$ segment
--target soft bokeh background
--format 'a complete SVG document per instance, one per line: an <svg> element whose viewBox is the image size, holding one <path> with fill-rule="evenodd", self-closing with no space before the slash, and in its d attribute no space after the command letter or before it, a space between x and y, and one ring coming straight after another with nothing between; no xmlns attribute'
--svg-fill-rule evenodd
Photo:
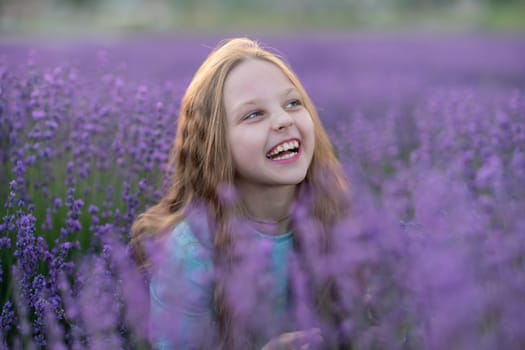
<svg viewBox="0 0 525 350"><path fill-rule="evenodd" d="M482 30L507 31L523 30L525 25L522 19L525 12L525 0L390 0L386 1L372 0L361 1L351 0L328 0L324 1L302 0L270 0L266 1L246 0L202 0L198 1L184 0L1 0L0 5L0 29L3 35L17 36L22 35L54 38L86 35L104 38L111 34L135 35L141 33L189 33L200 32L211 33L224 32L271 33L336 30L341 31L369 30L380 31L405 30L418 31L422 29L444 31Z"/></svg>

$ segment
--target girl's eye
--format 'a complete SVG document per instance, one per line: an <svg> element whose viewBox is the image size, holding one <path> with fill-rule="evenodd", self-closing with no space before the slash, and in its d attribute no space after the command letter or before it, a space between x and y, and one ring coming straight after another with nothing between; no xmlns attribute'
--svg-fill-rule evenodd
<svg viewBox="0 0 525 350"><path fill-rule="evenodd" d="M248 120L256 118L264 113L261 112L263 111L254 111L244 116L243 120Z"/></svg>
<svg viewBox="0 0 525 350"><path fill-rule="evenodd" d="M299 99L295 99L290 101L286 104L286 108L292 108L302 105L301 101Z"/></svg>

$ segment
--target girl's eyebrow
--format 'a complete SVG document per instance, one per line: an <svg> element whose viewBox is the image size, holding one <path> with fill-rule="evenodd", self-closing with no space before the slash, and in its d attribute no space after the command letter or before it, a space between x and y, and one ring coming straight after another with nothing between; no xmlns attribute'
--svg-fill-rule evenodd
<svg viewBox="0 0 525 350"><path fill-rule="evenodd" d="M247 105L256 105L260 100L256 98L244 102L237 105L234 110L237 111L243 107ZM282 96L285 97L289 95L293 92L297 92L297 89L294 87L290 87L283 90L283 92L278 96Z"/></svg>
<svg viewBox="0 0 525 350"><path fill-rule="evenodd" d="M283 96L287 96L291 94L293 92L297 92L297 89L295 87L292 87L285 89L282 95Z"/></svg>

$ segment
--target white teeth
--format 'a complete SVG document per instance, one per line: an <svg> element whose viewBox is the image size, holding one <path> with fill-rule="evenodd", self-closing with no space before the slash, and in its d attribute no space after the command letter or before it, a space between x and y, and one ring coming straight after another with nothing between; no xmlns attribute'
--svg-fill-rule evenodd
<svg viewBox="0 0 525 350"><path fill-rule="evenodd" d="M270 156L278 154L278 153L292 149L296 149L299 147L299 143L297 140L293 140L295 141L286 142L280 145L267 155ZM282 157L278 157L277 159L283 159Z"/></svg>
<svg viewBox="0 0 525 350"><path fill-rule="evenodd" d="M281 156L271 159L274 160L279 160L288 159L295 156L298 153L296 152L291 152L291 153Z"/></svg>

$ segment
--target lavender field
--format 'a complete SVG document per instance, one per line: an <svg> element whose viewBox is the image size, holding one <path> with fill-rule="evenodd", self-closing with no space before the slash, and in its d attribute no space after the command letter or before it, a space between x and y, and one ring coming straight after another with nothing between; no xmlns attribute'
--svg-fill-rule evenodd
<svg viewBox="0 0 525 350"><path fill-rule="evenodd" d="M440 36L409 34L392 36L354 35L267 38L260 41L281 53L297 73L317 107L352 185L353 215L336 229L337 251L329 258L318 257L317 274L335 276L346 312L340 329L322 329L328 342L340 332L350 336L356 349L524 349L525 339L525 40L516 36ZM147 318L149 301L146 278L136 267L127 248L130 226L136 216L159 198L165 184L167 157L172 144L180 99L194 71L220 38L187 38L75 44L0 43L0 349L148 349ZM258 297L247 292L241 296L255 311ZM316 322L306 310L303 327ZM356 276L368 287L363 291L356 287ZM248 267L243 270L248 281L255 272ZM302 311L311 308L306 299Z"/></svg>

